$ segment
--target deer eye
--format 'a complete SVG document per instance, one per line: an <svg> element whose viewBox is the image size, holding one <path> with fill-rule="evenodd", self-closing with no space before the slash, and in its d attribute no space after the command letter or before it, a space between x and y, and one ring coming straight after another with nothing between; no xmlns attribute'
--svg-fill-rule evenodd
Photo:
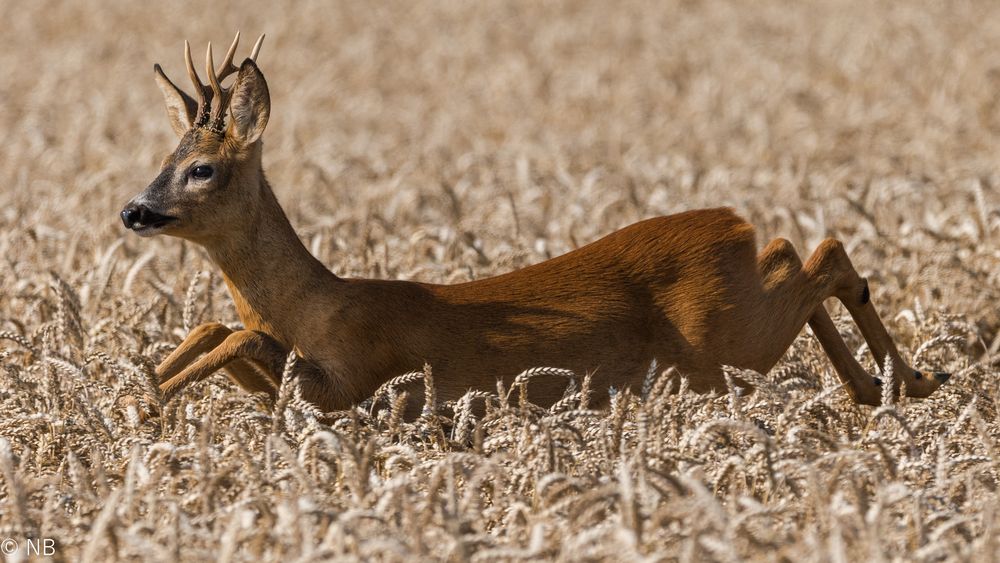
<svg viewBox="0 0 1000 563"><path fill-rule="evenodd" d="M207 165L199 165L190 170L190 176L195 179L204 180L210 178L213 174L214 171L212 167Z"/></svg>

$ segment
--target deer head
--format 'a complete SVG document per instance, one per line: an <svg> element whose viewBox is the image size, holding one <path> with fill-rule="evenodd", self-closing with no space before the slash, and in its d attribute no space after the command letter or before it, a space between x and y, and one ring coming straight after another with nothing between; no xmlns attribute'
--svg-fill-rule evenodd
<svg viewBox="0 0 1000 563"><path fill-rule="evenodd" d="M158 64L154 66L156 80L164 96L171 126L180 138L175 150L163 160L159 173L146 189L130 201L120 213L125 227L144 237L163 233L199 242L225 235L220 226L233 227L251 222L255 203L261 196L262 177L260 139L268 121L270 104L267 84L255 61L263 40L263 34L256 42L249 57L238 68L232 63L239 39L238 32L219 70L214 67L211 42L206 53L207 85L202 84L192 61L190 45L185 41L185 60L197 100L184 92L168 79ZM224 88L221 82L234 73L236 78L230 87Z"/></svg>

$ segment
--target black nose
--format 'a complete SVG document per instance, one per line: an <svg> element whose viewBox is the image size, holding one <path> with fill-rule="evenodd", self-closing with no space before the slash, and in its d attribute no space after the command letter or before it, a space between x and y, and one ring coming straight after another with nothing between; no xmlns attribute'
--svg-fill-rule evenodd
<svg viewBox="0 0 1000 563"><path fill-rule="evenodd" d="M128 229L132 229L135 224L140 223L144 208L144 206L129 205L121 211L120 215L124 225Z"/></svg>
<svg viewBox="0 0 1000 563"><path fill-rule="evenodd" d="M129 204L126 208L121 211L120 215L122 219L124 226L129 229L135 229L150 226L161 226L173 220L174 218L154 212L144 205Z"/></svg>

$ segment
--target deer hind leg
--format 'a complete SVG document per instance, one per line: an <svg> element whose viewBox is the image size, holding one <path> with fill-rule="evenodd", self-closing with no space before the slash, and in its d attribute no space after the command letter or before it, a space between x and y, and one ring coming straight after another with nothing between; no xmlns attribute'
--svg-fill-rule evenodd
<svg viewBox="0 0 1000 563"><path fill-rule="evenodd" d="M763 373L768 371L782 356L802 329L816 305L817 301L808 289L809 281L803 271L803 265L792 244L787 239L779 238L770 242L757 257L757 269L763 296L762 308L758 309L756 315L764 324L756 323L757 331L766 331L768 335L766 342L753 343L758 356L746 366Z"/></svg>
<svg viewBox="0 0 1000 563"><path fill-rule="evenodd" d="M868 283L855 270L841 243L834 239L827 239L822 242L804 267L804 271L817 287L829 292L824 297L835 297L843 303L858 327L879 367L883 370L887 358L891 362L897 394L901 382L905 382L907 396L922 398L928 396L949 378L951 374L941 373L926 373L914 369L904 362L871 302ZM820 314L821 304L809 322L835 366L846 366L849 358L855 364L843 341L835 342L836 330L824 309ZM871 396L871 390L866 387L855 399L860 402L877 404L879 400ZM857 370L850 366L852 372ZM841 367L837 367L840 374Z"/></svg>
<svg viewBox="0 0 1000 563"><path fill-rule="evenodd" d="M220 344L196 361L160 385L160 389L166 402L185 387L206 378L220 369L226 368L227 373L239 386L252 391L266 391L273 397L280 384L281 367L286 359L286 352L276 340L263 333L247 330L243 330L230 333Z"/></svg>
<svg viewBox="0 0 1000 563"><path fill-rule="evenodd" d="M768 298L769 330L782 332L773 335L774 349L764 363L764 371L773 366L798 334L805 323L809 324L824 350L830 358L836 372L855 402L867 404L878 404L882 392L876 382L852 356L829 316L823 304L824 299L831 296L832 288L806 271L792 244L784 239L775 239L758 256L758 269L764 291Z"/></svg>
<svg viewBox="0 0 1000 563"><path fill-rule="evenodd" d="M857 361L851 353L822 303L820 303L809 319L808 323L814 334L833 365L837 374L846 387L851 398L858 404L879 405L881 401L881 380L872 377Z"/></svg>

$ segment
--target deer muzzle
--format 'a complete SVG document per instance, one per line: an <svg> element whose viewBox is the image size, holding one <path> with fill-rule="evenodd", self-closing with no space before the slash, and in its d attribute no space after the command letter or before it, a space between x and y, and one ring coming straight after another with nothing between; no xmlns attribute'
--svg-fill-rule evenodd
<svg viewBox="0 0 1000 563"><path fill-rule="evenodd" d="M176 218L155 212L145 205L130 203L121 211L120 215L124 225L126 228L139 233L151 232L159 229L176 220Z"/></svg>

